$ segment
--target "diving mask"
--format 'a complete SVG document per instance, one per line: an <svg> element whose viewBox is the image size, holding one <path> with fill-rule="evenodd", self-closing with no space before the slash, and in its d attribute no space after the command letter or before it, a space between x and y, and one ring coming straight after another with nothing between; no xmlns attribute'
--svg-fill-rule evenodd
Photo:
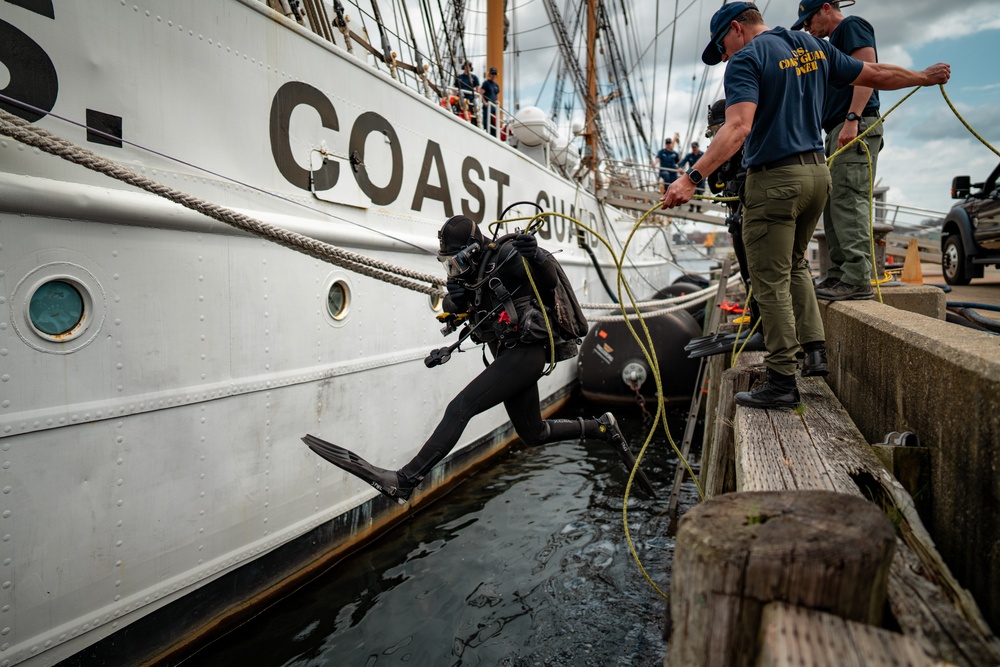
<svg viewBox="0 0 1000 667"><path fill-rule="evenodd" d="M480 247L478 243L473 243L452 254L439 254L437 257L438 261L442 263L449 277L458 277L468 272L475 265L474 255L479 252Z"/></svg>

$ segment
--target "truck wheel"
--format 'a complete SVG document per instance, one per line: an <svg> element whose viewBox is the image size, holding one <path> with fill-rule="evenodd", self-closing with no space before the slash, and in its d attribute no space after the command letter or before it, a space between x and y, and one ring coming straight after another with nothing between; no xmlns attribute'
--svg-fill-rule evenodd
<svg viewBox="0 0 1000 667"><path fill-rule="evenodd" d="M960 235L953 235L947 237L945 241L942 256L942 273L948 285L968 285L972 279L966 268L967 260Z"/></svg>

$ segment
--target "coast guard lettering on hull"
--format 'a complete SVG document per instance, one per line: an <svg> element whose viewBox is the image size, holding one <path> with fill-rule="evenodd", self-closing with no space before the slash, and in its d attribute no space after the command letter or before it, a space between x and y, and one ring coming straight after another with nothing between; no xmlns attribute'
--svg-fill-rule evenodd
<svg viewBox="0 0 1000 667"><path fill-rule="evenodd" d="M408 208L421 213L429 199L440 203L444 218L456 214L449 169L459 169L465 192L459 193L458 212L479 223L497 218L509 201L510 174L484 165L474 156L466 155L459 166L447 163L438 142L428 138L420 160L420 171ZM342 180L341 161L328 159L311 172L296 160L290 137L290 124L293 112L300 106L307 106L317 114L321 128L339 134L341 125L336 106L321 90L305 82L293 81L280 86L272 99L269 117L269 140L274 163L284 179L293 186L319 195L335 189ZM402 195L404 166L412 169L417 161L404 153L397 131L387 119L374 111L363 111L354 121L348 134L347 162L357 186L373 205L388 206L397 202ZM0 58L11 74L5 94L39 109L35 111L0 102L4 108L32 122L39 120L55 107L59 90L58 75L53 61L42 46L13 25L0 20L0 42L7 45ZM375 183L366 164L367 141L374 132L385 136L390 163L387 182ZM582 221L593 229L598 223L596 214L558 200L543 190L535 195L535 202L547 210L554 210ZM87 108L87 126L122 139L123 118ZM538 232L542 239L568 241L574 232L570 221L557 218ZM118 147L122 144L95 133L88 133L88 141ZM41 2L42 12L33 5L23 6L51 18L55 18L52 5ZM321 199L337 202L335 192Z"/></svg>
<svg viewBox="0 0 1000 667"><path fill-rule="evenodd" d="M341 179L341 163L329 160L312 172L300 166L293 153L290 140L290 123L292 114L301 104L310 107L317 113L322 127L333 132L341 132L340 121L335 105L322 91L304 82L288 82L279 89L272 100L270 115L270 140L273 159L282 176L291 184L303 190L319 192L334 189ZM397 131L387 119L372 111L365 111L358 116L350 130L347 155L357 185L372 204L386 206L395 203L401 196L404 166L416 163L404 155ZM495 212L490 214L491 219L497 219L508 202L505 189L510 183L510 175L492 167L486 168L475 156L465 156L459 169L467 196L460 199L461 214L481 224L487 217L487 191L495 194ZM448 168L439 143L428 138L424 148L419 175L409 207L416 212L422 211L426 200L440 201L446 218L455 215ZM391 165L388 182L383 185L374 183L366 164L366 146L372 133L381 133L388 145ZM567 239L570 232L568 221L559 220L539 234L544 238ZM557 200L541 190L534 200L546 210L556 209ZM597 224L596 215L581 210L578 215L591 227ZM578 213L572 203L567 213L564 201L559 203L559 212L576 218Z"/></svg>

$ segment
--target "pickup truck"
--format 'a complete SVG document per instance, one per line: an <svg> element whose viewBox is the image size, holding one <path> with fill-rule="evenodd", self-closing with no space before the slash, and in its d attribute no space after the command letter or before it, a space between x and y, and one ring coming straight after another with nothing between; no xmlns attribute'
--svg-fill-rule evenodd
<svg viewBox="0 0 1000 667"><path fill-rule="evenodd" d="M997 165L985 182L973 184L969 176L957 176L952 181L952 198L964 200L952 208L943 222L941 242L942 250L942 273L948 285L966 285L974 278L984 277L984 265L993 264L1000 268L1000 174L1000 165Z"/></svg>

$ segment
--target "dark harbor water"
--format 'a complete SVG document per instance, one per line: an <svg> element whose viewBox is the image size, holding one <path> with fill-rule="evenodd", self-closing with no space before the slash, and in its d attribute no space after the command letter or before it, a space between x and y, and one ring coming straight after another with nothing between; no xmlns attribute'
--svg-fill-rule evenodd
<svg viewBox="0 0 1000 667"><path fill-rule="evenodd" d="M629 552L622 525L622 505L627 473L611 449L598 442L569 441L538 448L517 445L429 508L424 509L361 552L340 561L325 574L183 662L184 667L268 666L475 666L661 666L666 645L661 635L666 602L647 582ZM667 593L677 520L665 514L676 459L661 429L645 457L643 466L659 491L659 500L649 501L637 487L629 501L629 531L645 568L660 589ZM639 412L618 413L635 451L648 432ZM695 486L688 478L679 501L680 514L698 501ZM684 411L671 417L671 432L679 445L683 430ZM584 404L573 404L559 416L572 417L593 411Z"/></svg>

